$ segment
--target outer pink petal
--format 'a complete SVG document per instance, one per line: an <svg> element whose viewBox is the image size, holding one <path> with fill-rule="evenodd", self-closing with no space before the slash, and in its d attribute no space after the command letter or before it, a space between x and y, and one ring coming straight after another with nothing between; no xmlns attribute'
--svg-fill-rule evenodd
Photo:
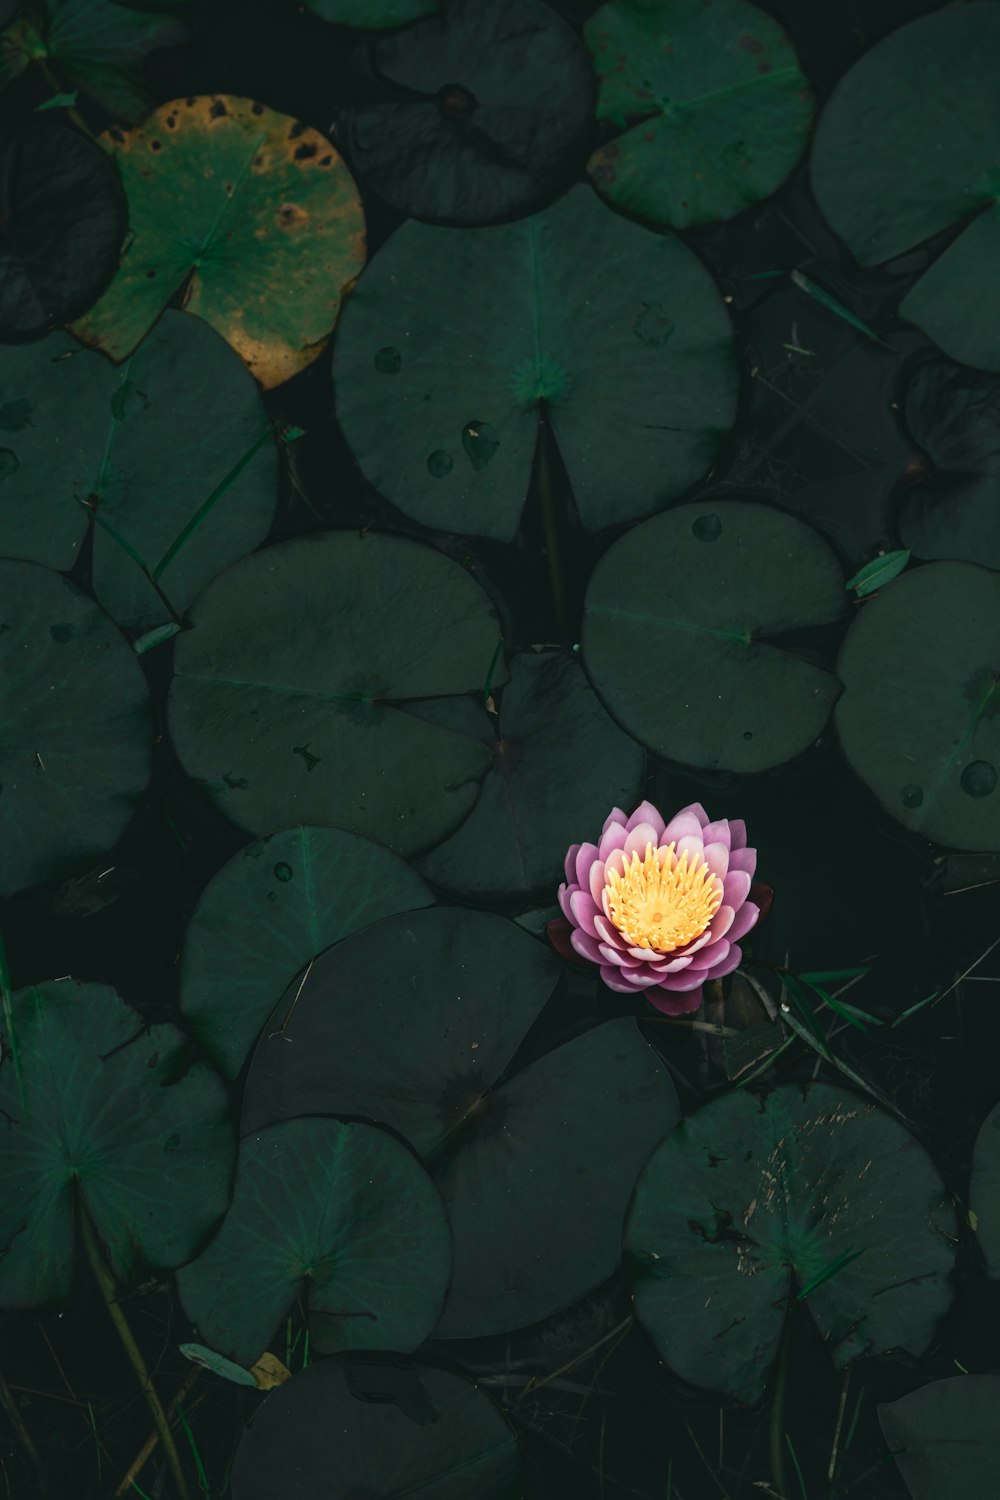
<svg viewBox="0 0 1000 1500"><path fill-rule="evenodd" d="M592 862L589 873L588 882L591 895L599 909L603 909L603 894L606 887L606 864L598 857Z"/></svg>
<svg viewBox="0 0 1000 1500"><path fill-rule="evenodd" d="M602 834L599 846L599 857L606 860L613 850L622 848L628 835L623 823L614 821L607 826Z"/></svg>
<svg viewBox="0 0 1000 1500"><path fill-rule="evenodd" d="M733 943L726 957L711 969L702 973L703 981L708 981L723 977L732 972L738 967L742 959L742 951L738 943Z"/></svg>
<svg viewBox="0 0 1000 1500"><path fill-rule="evenodd" d="M684 992L700 986L707 977L705 971L695 971L690 968L681 973L665 975L660 981L662 987L671 991Z"/></svg>
<svg viewBox="0 0 1000 1500"><path fill-rule="evenodd" d="M726 847L727 851L731 848L731 838L728 820L723 819L708 823L702 832L703 841L706 845L712 842L720 842Z"/></svg>
<svg viewBox="0 0 1000 1500"><path fill-rule="evenodd" d="M687 944L675 950L673 956L688 956L698 951L712 941L711 923L705 931Z"/></svg>
<svg viewBox="0 0 1000 1500"><path fill-rule="evenodd" d="M723 902L737 910L741 907L748 897L751 883L750 877L746 872L738 870L731 870L725 878L723 889Z"/></svg>
<svg viewBox="0 0 1000 1500"><path fill-rule="evenodd" d="M601 963L601 957L597 942L588 934L574 927L570 934L570 942L575 951L585 958L597 963Z"/></svg>
<svg viewBox="0 0 1000 1500"><path fill-rule="evenodd" d="M643 800L628 818L626 826L630 831L640 823L647 823L653 826L656 836L652 841L655 847L658 843L664 827L664 819L657 809L651 802Z"/></svg>
<svg viewBox="0 0 1000 1500"><path fill-rule="evenodd" d="M686 993L671 994L661 989L646 992L647 1001L660 1012L673 1016L692 1013L700 1008L703 1000L702 989L700 985L695 989Z"/></svg>
<svg viewBox="0 0 1000 1500"><path fill-rule="evenodd" d="M564 861L564 869L567 881L571 883L576 880L576 858L581 846L580 844L572 844L567 852Z"/></svg>
<svg viewBox="0 0 1000 1500"><path fill-rule="evenodd" d="M569 900L570 896L577 888L574 883L571 887L562 882L557 891L557 901L566 919L571 922L573 921Z"/></svg>
<svg viewBox="0 0 1000 1500"><path fill-rule="evenodd" d="M720 841L714 841L704 845L704 859L713 873L723 880L727 874L730 866L730 852L728 846Z"/></svg>
<svg viewBox="0 0 1000 1500"><path fill-rule="evenodd" d="M731 848L734 850L746 847L747 838L745 821L742 819L730 819L729 822L731 838Z"/></svg>
<svg viewBox="0 0 1000 1500"><path fill-rule="evenodd" d="M644 858L646 845L650 843L655 850L658 843L658 831L652 823L640 822L627 834L623 847L623 853L627 856L637 853Z"/></svg>
<svg viewBox="0 0 1000 1500"><path fill-rule="evenodd" d="M621 950L616 949L607 943L600 942L598 946L604 960L621 969L632 969L638 967L639 962Z"/></svg>
<svg viewBox="0 0 1000 1500"><path fill-rule="evenodd" d="M752 902L747 901L739 910L727 935L731 943L735 942L747 934L756 924L760 916L760 908Z"/></svg>
<svg viewBox="0 0 1000 1500"><path fill-rule="evenodd" d="M698 819L702 829L709 824L710 820L708 815L701 802L694 802L688 805L681 811L688 812L693 812Z"/></svg>
<svg viewBox="0 0 1000 1500"><path fill-rule="evenodd" d="M626 813L620 808L614 807L606 818L602 827L602 834L607 831L612 824L617 822L626 825Z"/></svg>
<svg viewBox="0 0 1000 1500"><path fill-rule="evenodd" d="M660 981L656 974L650 972L648 968L643 967L636 969L621 970L621 976L631 989L648 989L659 985Z"/></svg>
<svg viewBox="0 0 1000 1500"><path fill-rule="evenodd" d="M691 965L692 972L698 970L707 970L715 967L727 956L731 946L728 938L722 938L717 942L709 944L692 958Z"/></svg>
<svg viewBox="0 0 1000 1500"><path fill-rule="evenodd" d="M595 926L595 920L597 916L597 909L588 891L577 889L569 895L570 918L580 929L597 939L599 934Z"/></svg>
<svg viewBox="0 0 1000 1500"><path fill-rule="evenodd" d="M701 835L704 824L691 809L684 809L679 812L666 824L661 839L661 844L668 844L688 834L694 834Z"/></svg>
<svg viewBox="0 0 1000 1500"><path fill-rule="evenodd" d="M635 988L624 980L621 976L623 971L617 970L612 965L602 965L601 970L601 976L605 984L613 991L630 994L635 994Z"/></svg>
<svg viewBox="0 0 1000 1500"><path fill-rule="evenodd" d="M584 842L579 848L575 861L573 879L585 890L589 888L589 872L592 865L598 858L597 846L592 843Z"/></svg>
<svg viewBox="0 0 1000 1500"><path fill-rule="evenodd" d="M756 870L757 858L757 848L743 848L733 851L730 857L730 868L745 871L752 878Z"/></svg>
<svg viewBox="0 0 1000 1500"><path fill-rule="evenodd" d="M708 930L710 934L711 941L716 941L723 936L729 933L736 915L735 909L728 905L724 904L719 907L711 921Z"/></svg>

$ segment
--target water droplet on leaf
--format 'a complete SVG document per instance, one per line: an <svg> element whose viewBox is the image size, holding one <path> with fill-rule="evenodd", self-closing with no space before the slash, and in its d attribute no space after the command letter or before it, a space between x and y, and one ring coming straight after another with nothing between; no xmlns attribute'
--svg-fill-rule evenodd
<svg viewBox="0 0 1000 1500"><path fill-rule="evenodd" d="M692 526L692 533L698 540L707 543L715 542L722 533L722 522L716 513L710 513L697 518Z"/></svg>
<svg viewBox="0 0 1000 1500"><path fill-rule="evenodd" d="M900 794L903 805L909 808L916 808L922 805L923 799L923 791L921 786L912 783L904 786Z"/></svg>
<svg viewBox="0 0 1000 1500"><path fill-rule="evenodd" d="M286 862L278 862L273 869L273 873L276 879L284 883L290 881L293 877L293 871L291 866Z"/></svg>
<svg viewBox="0 0 1000 1500"><path fill-rule="evenodd" d="M981 760L969 763L963 771L960 780L961 788L970 796L979 798L989 796L995 789L997 782L997 773L995 767L989 762Z"/></svg>
<svg viewBox="0 0 1000 1500"><path fill-rule="evenodd" d="M436 450L429 455L426 466L433 477L443 477L450 473L453 467L453 460L450 454L444 450Z"/></svg>

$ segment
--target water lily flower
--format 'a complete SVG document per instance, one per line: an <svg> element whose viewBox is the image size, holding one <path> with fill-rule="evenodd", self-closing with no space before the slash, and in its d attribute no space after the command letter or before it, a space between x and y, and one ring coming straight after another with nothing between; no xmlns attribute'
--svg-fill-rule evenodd
<svg viewBox="0 0 1000 1500"><path fill-rule="evenodd" d="M760 915L760 907L748 899L756 866L756 849L747 847L743 819L711 821L700 803L688 804L666 822L654 805L644 800L629 817L616 806L605 820L599 843L574 844L565 855L566 880L558 889L558 902L570 926L569 939L575 953L599 965L604 983L624 994L643 991L654 1008L675 1016L699 1009L703 984L734 971L743 957L738 941L752 929Z"/></svg>

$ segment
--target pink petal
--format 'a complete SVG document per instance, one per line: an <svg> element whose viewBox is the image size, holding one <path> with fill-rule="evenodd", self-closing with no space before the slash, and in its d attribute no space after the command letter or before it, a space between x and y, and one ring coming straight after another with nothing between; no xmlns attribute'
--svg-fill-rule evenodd
<svg viewBox="0 0 1000 1500"><path fill-rule="evenodd" d="M606 818L602 827L602 834L607 831L612 824L618 822L625 826L626 820L626 815L624 811L615 806Z"/></svg>
<svg viewBox="0 0 1000 1500"><path fill-rule="evenodd" d="M728 955L730 948L730 942L726 937L708 945L691 960L691 971L711 969L718 965Z"/></svg>
<svg viewBox="0 0 1000 1500"><path fill-rule="evenodd" d="M730 819L729 821L731 840L731 848L734 850L746 847L747 838L745 821L741 819Z"/></svg>
<svg viewBox="0 0 1000 1500"><path fill-rule="evenodd" d="M702 973L702 977L706 982L723 977L737 969L742 958L742 951L738 943L733 943L726 957L711 969Z"/></svg>
<svg viewBox="0 0 1000 1500"><path fill-rule="evenodd" d="M567 887L566 883L561 883L557 891L557 901L564 915L568 920L572 921L572 915L569 903L569 897L576 888L575 885Z"/></svg>
<svg viewBox="0 0 1000 1500"><path fill-rule="evenodd" d="M650 968L655 970L659 974L678 972L690 965L691 959L686 956L677 957L671 954L664 955L662 960L647 960Z"/></svg>
<svg viewBox="0 0 1000 1500"><path fill-rule="evenodd" d="M699 988L707 976L705 971L693 971L689 969L683 973L665 975L660 981L661 987L670 991L683 992Z"/></svg>
<svg viewBox="0 0 1000 1500"><path fill-rule="evenodd" d="M658 831L652 823L640 822L628 833L623 846L623 852L627 857L637 852L641 858L645 856L646 844L651 844L654 850L658 846Z"/></svg>
<svg viewBox="0 0 1000 1500"><path fill-rule="evenodd" d="M572 883L576 878L576 858L581 846L580 844L572 844L567 852L564 861L564 868L567 881Z"/></svg>
<svg viewBox="0 0 1000 1500"><path fill-rule="evenodd" d="M649 824L655 829L655 836L651 840L656 848L664 827L664 818L650 801L643 800L627 820L626 826L631 832L640 822Z"/></svg>
<svg viewBox="0 0 1000 1500"><path fill-rule="evenodd" d="M621 848L615 848L604 858L605 872L613 870L620 876L624 873L625 865L625 858Z"/></svg>
<svg viewBox="0 0 1000 1500"><path fill-rule="evenodd" d="M716 841L722 843L728 851L731 847L731 838L728 820L724 819L708 823L702 832L703 841L706 845Z"/></svg>
<svg viewBox="0 0 1000 1500"><path fill-rule="evenodd" d="M627 946L617 928L602 914L598 913L593 919L596 936L617 949L624 951Z"/></svg>
<svg viewBox="0 0 1000 1500"><path fill-rule="evenodd" d="M616 949L604 942L598 944L602 957L617 968L627 969L638 967L638 961L627 955L624 951Z"/></svg>
<svg viewBox="0 0 1000 1500"><path fill-rule="evenodd" d="M736 914L735 909L723 903L716 912L709 926L708 931L713 942L728 933L733 925ZM741 910L746 910L744 906Z"/></svg>
<svg viewBox="0 0 1000 1500"><path fill-rule="evenodd" d="M676 814L665 827L660 840L661 844L667 844L689 834L701 835L703 824L692 811L685 809Z"/></svg>
<svg viewBox="0 0 1000 1500"><path fill-rule="evenodd" d="M617 992L635 994L634 987L629 984L620 976L622 972L609 965L602 965L601 970L601 977L607 987Z"/></svg>
<svg viewBox="0 0 1000 1500"><path fill-rule="evenodd" d="M622 848L628 835L623 823L615 821L609 824L603 832L599 846L599 857L606 860L613 850Z"/></svg>
<svg viewBox="0 0 1000 1500"><path fill-rule="evenodd" d="M597 939L599 935L595 926L595 920L597 916L597 909L588 891L577 889L569 895L570 918L580 929Z"/></svg>
<svg viewBox="0 0 1000 1500"><path fill-rule="evenodd" d="M601 958L597 942L588 934L575 927L570 934L570 942L575 951L583 957L600 964Z"/></svg>
<svg viewBox="0 0 1000 1500"><path fill-rule="evenodd" d="M641 969L621 970L622 977L631 989L646 989L656 986L660 983L658 976L647 969Z"/></svg>
<svg viewBox="0 0 1000 1500"><path fill-rule="evenodd" d="M573 877L580 886L586 890L589 885L589 874L591 866L598 860L598 853L597 846L592 843L586 842L580 845L576 857Z"/></svg>
<svg viewBox="0 0 1000 1500"><path fill-rule="evenodd" d="M704 844L704 859L713 873L723 881L730 867L730 852L727 844L719 841Z"/></svg>
<svg viewBox="0 0 1000 1500"><path fill-rule="evenodd" d="M675 950L673 956L688 956L699 950L712 940L711 923L705 931L687 944Z"/></svg>
<svg viewBox="0 0 1000 1500"><path fill-rule="evenodd" d="M755 873L757 861L757 849L744 847L733 852L730 858L730 869L742 870L752 877Z"/></svg>
<svg viewBox="0 0 1000 1500"><path fill-rule="evenodd" d="M692 1013L702 1006L702 989L700 985L695 989L686 993L672 995L666 992L658 994L654 991L647 992L646 1000L659 1011L668 1015L674 1016Z"/></svg>
<svg viewBox="0 0 1000 1500"><path fill-rule="evenodd" d="M589 887L591 895L600 910L603 906L603 894L606 887L606 864L597 857L592 863L589 874Z"/></svg>
<svg viewBox="0 0 1000 1500"><path fill-rule="evenodd" d="M756 924L760 916L760 908L748 900L739 910L728 933L730 942L735 942L747 934Z"/></svg>
<svg viewBox="0 0 1000 1500"><path fill-rule="evenodd" d="M679 862L685 851L688 855L688 866L698 866L703 862L704 844L699 831L699 834L685 834L676 843L675 854Z"/></svg>
<svg viewBox="0 0 1000 1500"><path fill-rule="evenodd" d="M730 870L723 883L723 902L737 910L741 907L748 897L751 883L750 877L746 872L738 870Z"/></svg>
<svg viewBox="0 0 1000 1500"><path fill-rule="evenodd" d="M710 820L706 811L700 802L694 802L686 806L682 811L687 812L693 812L698 819L702 828L708 825Z"/></svg>

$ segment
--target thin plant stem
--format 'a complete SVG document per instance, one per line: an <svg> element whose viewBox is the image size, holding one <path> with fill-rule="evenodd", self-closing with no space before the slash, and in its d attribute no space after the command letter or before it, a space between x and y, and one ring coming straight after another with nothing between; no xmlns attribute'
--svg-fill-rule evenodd
<svg viewBox="0 0 1000 1500"><path fill-rule="evenodd" d="M113 1272L102 1252L85 1206L78 1201L78 1220L85 1252L108 1312L135 1373L146 1400L177 1490L178 1500L191 1500L179 1455L168 1421L144 1360L121 1306Z"/></svg>
<svg viewBox="0 0 1000 1500"><path fill-rule="evenodd" d="M769 1438L772 1486L781 1495L787 1495L787 1485L785 1469L784 1416L788 1359L792 1318L792 1309L790 1304L786 1312L775 1369L770 1413Z"/></svg>

